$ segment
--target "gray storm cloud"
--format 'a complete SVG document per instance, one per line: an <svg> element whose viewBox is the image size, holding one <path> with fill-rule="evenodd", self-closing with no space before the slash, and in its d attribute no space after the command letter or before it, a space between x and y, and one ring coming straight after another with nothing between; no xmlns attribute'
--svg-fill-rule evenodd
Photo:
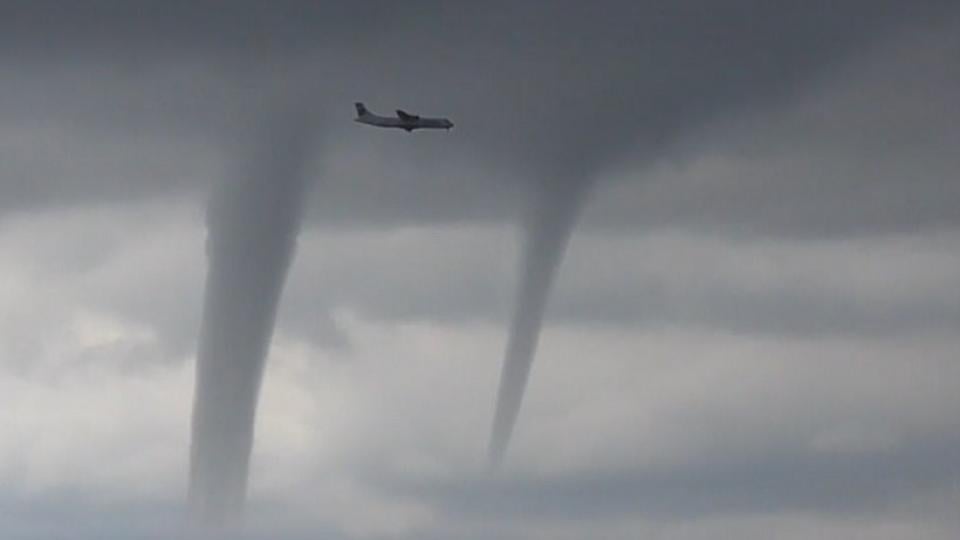
<svg viewBox="0 0 960 540"><path fill-rule="evenodd" d="M623 17L579 22L561 34L570 36L586 29L595 37L588 52L569 49L563 63L544 68L541 81L569 81L565 74L575 65L582 76L569 84L582 85L582 95L590 96L589 100L576 99L577 91L566 96L563 83L542 86L526 112L549 126L550 139L525 131L521 148L529 150L540 180L533 188L534 202L528 211L520 275L495 408L487 457L494 468L502 461L517 420L536 350L553 283L581 210L598 173L628 152L648 161L712 120L747 106L763 106L792 93L838 59L856 49L893 20L890 6L862 11L830 12L837 25L823 26L816 12L825 9L822 5L799 18L762 4L742 3L736 9L702 6L704 17L692 22L683 9L645 12L624 9ZM820 35L817 44L802 29L815 28ZM857 20L869 20L872 32L857 28Z"/></svg>
<svg viewBox="0 0 960 540"><path fill-rule="evenodd" d="M189 504L192 517L206 524L221 524L237 517L244 504L254 432L255 411L266 357L274 327L277 306L294 252L308 183L305 167L313 139L313 125L302 115L289 111L271 116L256 128L253 142L243 145L240 171L224 177L213 193L208 210L208 253L209 265L197 362L189 486Z"/></svg>
<svg viewBox="0 0 960 540"><path fill-rule="evenodd" d="M498 223L514 209L512 195L528 188L535 196L525 215L525 243L490 446L491 460L501 460L518 416L559 266L596 174L626 153L647 165L711 121L738 108L760 111L782 96L801 93L814 75L915 21L931 17L956 2L873 0L788 2L692 0L664 3L609 0L600 7L580 1L493 2L447 9L445 3L326 3L280 0L271 3L237 0L227 10L218 2L175 2L119 9L113 1L67 5L38 1L20 4L0 21L1 57L9 62L0 107L9 126L31 126L35 136L1 147L9 180L0 183L0 211L89 201L106 202L199 190L208 174L200 144L227 113L259 99L254 87L282 80L324 81L323 107L346 111L341 121L324 127L358 153L339 152L344 171L368 165L367 174L342 174L343 184L327 191L320 206L307 210L312 219L384 228L399 224L439 224L469 220ZM305 180L301 173L309 138L284 118L261 128L236 174L225 177L210 206L210 260L198 367L190 498L195 512L220 520L242 506L252 440L257 396L278 300L293 252ZM624 197L618 214L609 217L635 229L696 224L703 228L732 223L746 229L819 231L834 218L838 231L875 230L870 219L889 228L911 223L954 223L956 194L945 190L954 168L949 160L940 175L922 174L932 160L918 153L922 166L891 176L885 195L903 206L877 204L877 183L829 185L811 181L803 168L794 182L774 171L766 181L749 186L668 186L659 197ZM349 104L358 98L452 116L459 126L448 138L385 139L367 131L352 137ZM857 126L850 137L863 138L862 106L888 90L897 111L905 84L877 84L856 93L846 125ZM499 197L493 177L499 168L531 180ZM798 304L771 307L791 329ZM66 153L60 143L71 128L77 143ZM791 150L809 161L808 145L801 141ZM635 297L638 314L652 307L643 295ZM423 171L446 170L451 173L437 182ZM925 122L913 139L930 139ZM931 70L940 79L943 62L935 61ZM777 317L763 315L765 324L776 324ZM58 126L53 138L43 127ZM849 163L837 175L848 177Z"/></svg>

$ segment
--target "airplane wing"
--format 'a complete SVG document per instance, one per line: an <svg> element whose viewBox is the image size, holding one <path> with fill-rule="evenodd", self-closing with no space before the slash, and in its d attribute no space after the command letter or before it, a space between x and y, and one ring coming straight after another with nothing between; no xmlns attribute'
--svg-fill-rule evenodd
<svg viewBox="0 0 960 540"><path fill-rule="evenodd" d="M402 120L409 121L413 121L421 119L418 115L414 115L398 109L396 112L397 116Z"/></svg>

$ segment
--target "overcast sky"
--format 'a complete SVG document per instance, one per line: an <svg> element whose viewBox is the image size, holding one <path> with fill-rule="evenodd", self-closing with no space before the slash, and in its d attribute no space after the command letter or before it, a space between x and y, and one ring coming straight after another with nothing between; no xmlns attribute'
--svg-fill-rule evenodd
<svg viewBox="0 0 960 540"><path fill-rule="evenodd" d="M952 539L960 537L960 336L960 13L947 1L428 2L236 2L7 2L0 25L0 538L166 538L182 529L194 367L206 269L206 209L212 184L235 175L261 116L292 107L318 125L304 226L281 303L257 417L246 534L249 538L660 539ZM574 178L594 185L560 270L512 447L498 475L486 475L485 452L517 275L524 212L541 185L562 190ZM352 122L354 100L383 115L398 109L451 118L457 126L448 133L384 131Z"/></svg>

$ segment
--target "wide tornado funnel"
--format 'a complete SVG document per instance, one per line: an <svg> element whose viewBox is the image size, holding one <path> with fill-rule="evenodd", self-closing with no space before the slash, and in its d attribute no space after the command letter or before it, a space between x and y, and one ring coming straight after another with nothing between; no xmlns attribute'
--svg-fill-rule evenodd
<svg viewBox="0 0 960 540"><path fill-rule="evenodd" d="M188 501L192 517L199 523L216 526L229 523L241 513L246 495L249 464L254 435L254 421L264 363L273 331L277 306L295 247L307 185L305 166L313 140L313 127L298 114L287 113L271 116L257 127L252 144L244 145L242 164L235 175L227 175L214 191L208 209L208 271L197 362L193 418Z"/></svg>

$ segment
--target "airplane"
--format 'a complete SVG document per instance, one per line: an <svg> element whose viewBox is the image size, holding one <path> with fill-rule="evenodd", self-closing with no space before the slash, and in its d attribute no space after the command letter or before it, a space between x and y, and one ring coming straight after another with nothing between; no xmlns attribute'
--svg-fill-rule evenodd
<svg viewBox="0 0 960 540"><path fill-rule="evenodd" d="M396 110L397 118L377 115L369 111L362 102L356 102L355 105L357 116L354 121L378 127L404 129L409 133L416 129L444 129L448 130L453 127L453 123L449 119L443 118L427 118L416 115L410 114L402 110Z"/></svg>

